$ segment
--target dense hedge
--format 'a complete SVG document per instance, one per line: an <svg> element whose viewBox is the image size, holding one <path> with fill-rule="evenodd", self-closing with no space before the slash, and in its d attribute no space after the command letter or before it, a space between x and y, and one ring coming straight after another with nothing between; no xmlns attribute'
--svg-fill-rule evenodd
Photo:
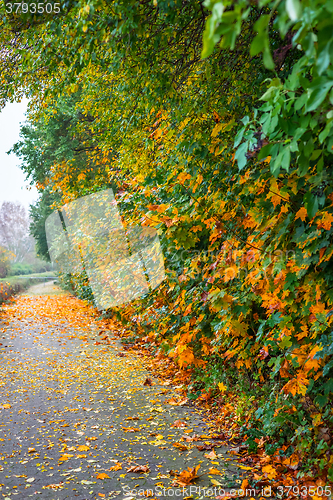
<svg viewBox="0 0 333 500"><path fill-rule="evenodd" d="M321 0L206 1L204 5L197 1L113 2L109 5L95 0L86 5L83 0L70 6L66 16L20 24L16 18L3 21L3 46L18 55L4 71L2 96L9 97L21 91L23 83L34 97L29 125L22 129L22 141L13 148L23 159L23 168L40 190L41 199L33 214L39 229L47 212L74 199L112 186L125 223L155 227L159 232L164 254L167 278L160 288L137 303L106 313L116 315L159 350L172 358L193 378L188 390L190 398L239 391L244 394L244 434L251 450L262 449L283 461L298 481L306 472L333 480L332 427L333 355L333 237L333 73L332 2ZM85 276L63 276L77 294L91 300L91 292ZM17 48L29 45L29 55Z"/></svg>

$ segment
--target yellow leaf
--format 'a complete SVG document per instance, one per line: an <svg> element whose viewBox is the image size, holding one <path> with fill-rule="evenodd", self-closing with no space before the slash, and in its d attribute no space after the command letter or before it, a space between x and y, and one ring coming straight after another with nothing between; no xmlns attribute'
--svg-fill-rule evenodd
<svg viewBox="0 0 333 500"><path fill-rule="evenodd" d="M221 130L224 124L222 123L217 123L213 129L211 135L212 137L216 137Z"/></svg>
<svg viewBox="0 0 333 500"><path fill-rule="evenodd" d="M222 383L218 383L219 390L223 393L227 390L227 386L226 386L221 382Z"/></svg>
<svg viewBox="0 0 333 500"><path fill-rule="evenodd" d="M211 483L216 486L223 486L221 485L223 484L218 481L214 479L211 479Z"/></svg>
<svg viewBox="0 0 333 500"><path fill-rule="evenodd" d="M61 458L60 456L58 460L61 461L65 461L74 456L73 454L65 454L61 456Z"/></svg>
<svg viewBox="0 0 333 500"><path fill-rule="evenodd" d="M1 406L5 409L11 408L11 405L9 404L4 404Z"/></svg>
<svg viewBox="0 0 333 500"><path fill-rule="evenodd" d="M77 450L80 451L87 451L91 448L89 446L85 445L82 445L78 446Z"/></svg>
<svg viewBox="0 0 333 500"><path fill-rule="evenodd" d="M209 471L210 474L219 475L223 475L223 473L217 469L215 468L210 468Z"/></svg>

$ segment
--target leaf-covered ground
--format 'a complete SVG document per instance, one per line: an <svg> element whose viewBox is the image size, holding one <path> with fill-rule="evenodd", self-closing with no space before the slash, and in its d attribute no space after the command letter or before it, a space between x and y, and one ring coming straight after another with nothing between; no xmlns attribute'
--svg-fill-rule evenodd
<svg viewBox="0 0 333 500"><path fill-rule="evenodd" d="M0 388L0 485L2 497L23 499L36 497L45 499L123 497L129 498L136 493L161 498L170 496L165 488L179 489L181 496L188 496L187 484L210 488L241 488L240 472L245 472L234 465L221 438L207 425L205 412L191 406L170 381L161 381L147 371L148 361L144 352L124 350L112 331L103 330L94 310L78 299L63 293L51 284L46 284L6 305L0 316L1 333L0 342L1 373ZM192 490L193 499L204 493Z"/></svg>

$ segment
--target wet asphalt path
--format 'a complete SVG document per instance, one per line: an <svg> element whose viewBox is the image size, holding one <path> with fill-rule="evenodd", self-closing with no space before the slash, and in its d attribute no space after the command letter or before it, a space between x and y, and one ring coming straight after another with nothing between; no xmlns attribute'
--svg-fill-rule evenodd
<svg viewBox="0 0 333 500"><path fill-rule="evenodd" d="M192 484L198 489L190 492L194 498L204 497L202 488L240 487L237 470L221 441L214 436L205 422L205 415L184 401L170 381L159 381L146 371L144 353L124 352L118 339L112 338L112 332L102 332L111 339L107 345L101 341L100 326L93 316L91 309L73 297L62 294L50 284L43 289L33 288L30 294L19 297L14 304L7 305L0 316L0 498L80 499L152 497L156 498L185 497L190 495L188 489L172 483L182 470L200 465L198 473L201 477ZM143 385L148 376L154 385Z"/></svg>

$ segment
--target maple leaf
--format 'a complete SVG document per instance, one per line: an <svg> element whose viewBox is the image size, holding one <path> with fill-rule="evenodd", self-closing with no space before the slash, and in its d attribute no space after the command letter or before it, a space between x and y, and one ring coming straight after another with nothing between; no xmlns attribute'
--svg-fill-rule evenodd
<svg viewBox="0 0 333 500"><path fill-rule="evenodd" d="M100 480L106 479L111 477L107 475L109 474L104 473L100 473L97 475L97 479L102 479Z"/></svg>
<svg viewBox="0 0 333 500"><path fill-rule="evenodd" d="M216 452L215 454L214 448L211 452L204 455L205 457L211 460L213 460L217 459Z"/></svg>
<svg viewBox="0 0 333 500"><path fill-rule="evenodd" d="M186 423L185 422L180 420L176 420L171 426L171 427L178 428L182 428L186 427Z"/></svg>
<svg viewBox="0 0 333 500"><path fill-rule="evenodd" d="M298 211L295 216L295 220L299 218L301 218L302 221L305 221L306 217L308 216L307 211L305 207L301 207Z"/></svg>
<svg viewBox="0 0 333 500"><path fill-rule="evenodd" d="M238 270L236 266L234 265L235 266L228 267L224 272L224 282L227 282L234 279L236 277Z"/></svg>
<svg viewBox="0 0 333 500"><path fill-rule="evenodd" d="M193 482L193 481L199 477L197 473L200 467L200 465L196 465L198 466L192 468L188 467L188 469L183 471L179 474L177 474L177 478L173 481L172 485L175 486L186 486Z"/></svg>
<svg viewBox="0 0 333 500"><path fill-rule="evenodd" d="M276 469L270 465L269 465L262 467L262 471L267 475L268 479L272 479L276 478L278 474L277 473Z"/></svg>
<svg viewBox="0 0 333 500"><path fill-rule="evenodd" d="M7 403L6 403L2 405L2 408L7 409L11 408L11 405Z"/></svg>
<svg viewBox="0 0 333 500"><path fill-rule="evenodd" d="M333 222L333 214L326 212L325 211L320 221L317 222L317 226L319 228L317 229L322 228L326 230L330 230Z"/></svg>
<svg viewBox="0 0 333 500"><path fill-rule="evenodd" d="M126 469L128 473L129 472L139 473L143 472L145 473L150 472L149 466L145 465L140 465L138 466L132 466Z"/></svg>
<svg viewBox="0 0 333 500"><path fill-rule="evenodd" d="M221 381L219 384L218 382L218 385L220 392L224 393L227 389L227 385L226 387Z"/></svg>
<svg viewBox="0 0 333 500"><path fill-rule="evenodd" d="M143 384L145 386L152 386L153 384L151 379L150 378L146 378Z"/></svg>

